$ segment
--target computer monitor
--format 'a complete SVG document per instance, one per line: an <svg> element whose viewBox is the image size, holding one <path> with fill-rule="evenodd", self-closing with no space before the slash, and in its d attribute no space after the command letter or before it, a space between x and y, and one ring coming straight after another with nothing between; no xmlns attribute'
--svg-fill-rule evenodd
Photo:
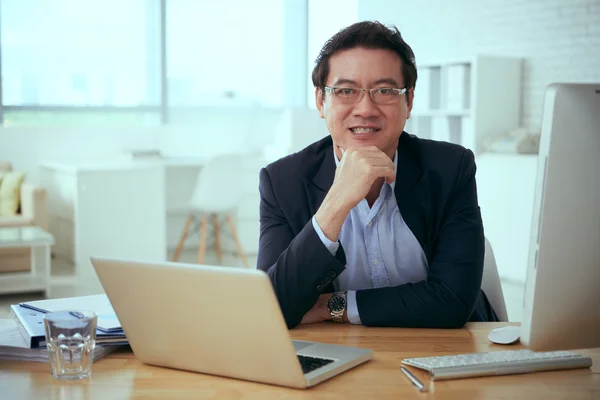
<svg viewBox="0 0 600 400"><path fill-rule="evenodd" d="M534 351L577 349L600 347L600 83L594 84L552 84L547 88L544 101L538 165L527 276L525 288L520 341Z"/></svg>

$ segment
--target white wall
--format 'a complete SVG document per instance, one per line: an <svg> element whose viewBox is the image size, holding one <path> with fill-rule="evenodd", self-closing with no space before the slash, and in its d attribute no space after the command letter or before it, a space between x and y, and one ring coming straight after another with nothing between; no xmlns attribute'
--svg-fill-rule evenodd
<svg viewBox="0 0 600 400"><path fill-rule="evenodd" d="M533 214L533 207L538 160L538 155L516 154L484 153L477 158L477 173L478 199L481 209L485 234L492 245L501 278L517 283L525 283L529 251L529 245Z"/></svg>
<svg viewBox="0 0 600 400"><path fill-rule="evenodd" d="M359 0L359 19L375 20L388 24L395 24L415 52L417 65L428 61L461 58L477 53L524 58L522 111L521 118L522 126L538 130L541 124L542 101L545 88L549 83L557 81L572 82L600 82L600 0L515 0L493 1L469 0L431 0L415 2L403 0Z"/></svg>

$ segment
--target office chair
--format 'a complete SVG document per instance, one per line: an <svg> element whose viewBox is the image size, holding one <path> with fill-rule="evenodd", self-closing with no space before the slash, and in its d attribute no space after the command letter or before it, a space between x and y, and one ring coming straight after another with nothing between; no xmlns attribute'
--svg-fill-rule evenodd
<svg viewBox="0 0 600 400"><path fill-rule="evenodd" d="M213 158L203 167L198 176L194 190L190 200L190 211L173 257L171 261L178 261L186 239L194 222L198 225L200 234L197 262L203 264L205 255L208 221L210 217L212 221L215 251L219 265L222 261L222 254L219 222L222 216L229 229L239 256L246 267L248 267L248 261L239 239L238 234L232 219L232 215L236 210L243 194L243 185L239 180L243 170L242 155L238 154L225 154Z"/></svg>
<svg viewBox="0 0 600 400"><path fill-rule="evenodd" d="M501 322L508 322L508 317L502 287L493 251L491 244L487 238L485 238L485 246L484 267L481 287L488 299L496 314Z"/></svg>

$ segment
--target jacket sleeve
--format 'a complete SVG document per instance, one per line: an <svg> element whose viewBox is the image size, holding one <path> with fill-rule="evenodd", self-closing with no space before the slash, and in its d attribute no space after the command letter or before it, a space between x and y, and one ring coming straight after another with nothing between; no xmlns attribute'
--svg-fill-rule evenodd
<svg viewBox="0 0 600 400"><path fill-rule="evenodd" d="M429 268L427 280L412 284L405 284L394 287L364 290L357 291L357 302L362 324L369 326L389 326L435 328L460 328L470 319L480 292L483 269L484 251L484 241L483 226L477 196L475 176L476 169L473 153L465 149L460 166L458 176L447 203L444 219Z"/></svg>
<svg viewBox="0 0 600 400"><path fill-rule="evenodd" d="M339 247L335 256L330 253L317 234L309 217L307 221L301 221L306 225L295 235L280 206L273 189L268 171L263 168L260 173L260 232L257 268L267 272L272 284L285 320L289 328L296 326L300 323L305 313L312 308L321 294L327 291L330 284L345 268L346 261L343 249ZM297 200L291 197L285 201L292 202Z"/></svg>

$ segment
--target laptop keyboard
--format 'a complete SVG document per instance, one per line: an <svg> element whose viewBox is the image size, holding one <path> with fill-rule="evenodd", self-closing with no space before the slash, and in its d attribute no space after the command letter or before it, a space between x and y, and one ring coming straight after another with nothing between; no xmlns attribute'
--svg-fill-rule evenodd
<svg viewBox="0 0 600 400"><path fill-rule="evenodd" d="M303 373L306 374L319 368L330 363L334 362L334 360L330 359L317 358L313 357L305 356L301 355L297 355L298 358L302 367Z"/></svg>

